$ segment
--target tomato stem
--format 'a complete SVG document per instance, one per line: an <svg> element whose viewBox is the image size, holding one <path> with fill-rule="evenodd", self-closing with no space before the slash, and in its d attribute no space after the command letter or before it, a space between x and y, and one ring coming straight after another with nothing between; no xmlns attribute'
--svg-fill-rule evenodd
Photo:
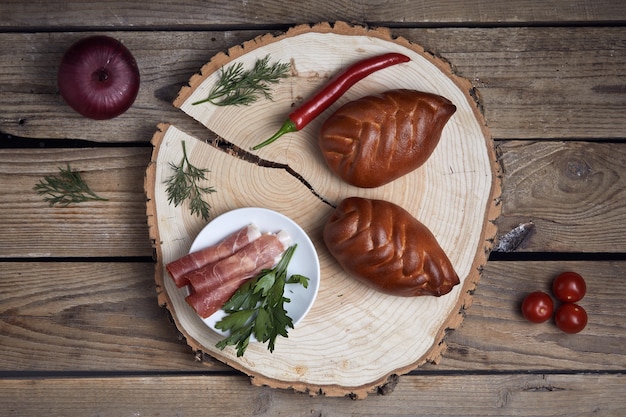
<svg viewBox="0 0 626 417"><path fill-rule="evenodd" d="M276 133L272 136L263 142L258 144L251 148L253 150L257 150L261 148L270 144L285 134L298 131L295 123L291 119L287 119Z"/></svg>

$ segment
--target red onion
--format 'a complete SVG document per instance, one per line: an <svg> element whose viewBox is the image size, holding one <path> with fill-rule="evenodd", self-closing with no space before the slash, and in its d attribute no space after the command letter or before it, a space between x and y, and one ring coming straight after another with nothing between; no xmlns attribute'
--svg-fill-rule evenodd
<svg viewBox="0 0 626 417"><path fill-rule="evenodd" d="M86 117L98 120L111 119L125 112L134 102L138 93L140 81L139 69L131 52L119 41L110 37L101 35L88 37L80 40L75 43L67 50L62 59L58 73L58 84L61 95L68 105L80 114Z"/></svg>

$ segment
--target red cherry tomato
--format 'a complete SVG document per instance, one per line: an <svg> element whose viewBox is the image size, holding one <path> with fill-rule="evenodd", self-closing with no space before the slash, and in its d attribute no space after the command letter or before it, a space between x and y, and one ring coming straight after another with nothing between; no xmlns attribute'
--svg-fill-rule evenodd
<svg viewBox="0 0 626 417"><path fill-rule="evenodd" d="M529 294L525 297L522 303L522 315L528 320L535 323L539 323L547 321L552 316L553 310L553 303L551 297L544 292L537 291Z"/></svg>
<svg viewBox="0 0 626 417"><path fill-rule="evenodd" d="M586 311L579 305L572 303L563 303L557 310L555 316L555 322L558 328L567 333L577 333L583 330L587 324L588 318Z"/></svg>
<svg viewBox="0 0 626 417"><path fill-rule="evenodd" d="M576 302L582 299L586 292L586 284L582 276L577 273L569 271L567 271L558 275L553 282L553 295L559 300L563 302Z"/></svg>

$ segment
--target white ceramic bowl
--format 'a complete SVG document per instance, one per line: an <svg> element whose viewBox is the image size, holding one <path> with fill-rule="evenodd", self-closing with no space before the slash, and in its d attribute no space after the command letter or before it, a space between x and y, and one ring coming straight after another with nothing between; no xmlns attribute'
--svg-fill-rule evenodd
<svg viewBox="0 0 626 417"><path fill-rule="evenodd" d="M256 225L262 233L285 231L290 236L292 245L297 243L297 247L287 268L287 276L294 274L299 274L310 278L307 289L299 284L286 284L284 295L292 301L285 304L285 308L295 327L307 314L314 302L319 289L320 279L320 268L318 256L314 246L307 234L298 224L288 217L278 212L264 208L250 207L232 210L217 217L204 227L193 242L189 252L194 252L217 243L228 235L252 223ZM220 309L203 321L213 330L225 337L229 334L215 328L215 324L225 316L225 312Z"/></svg>

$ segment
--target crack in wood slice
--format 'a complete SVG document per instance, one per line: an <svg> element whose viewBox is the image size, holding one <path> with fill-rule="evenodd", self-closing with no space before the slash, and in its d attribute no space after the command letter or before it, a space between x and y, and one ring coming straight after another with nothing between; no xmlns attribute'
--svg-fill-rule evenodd
<svg viewBox="0 0 626 417"><path fill-rule="evenodd" d="M287 164L264 159L234 144L223 138L216 135L210 144L232 156L233 156L262 167L274 169L283 169L299 181L316 197L326 204L335 209L336 205L317 192L310 182L305 179L304 176L299 173L293 168Z"/></svg>

